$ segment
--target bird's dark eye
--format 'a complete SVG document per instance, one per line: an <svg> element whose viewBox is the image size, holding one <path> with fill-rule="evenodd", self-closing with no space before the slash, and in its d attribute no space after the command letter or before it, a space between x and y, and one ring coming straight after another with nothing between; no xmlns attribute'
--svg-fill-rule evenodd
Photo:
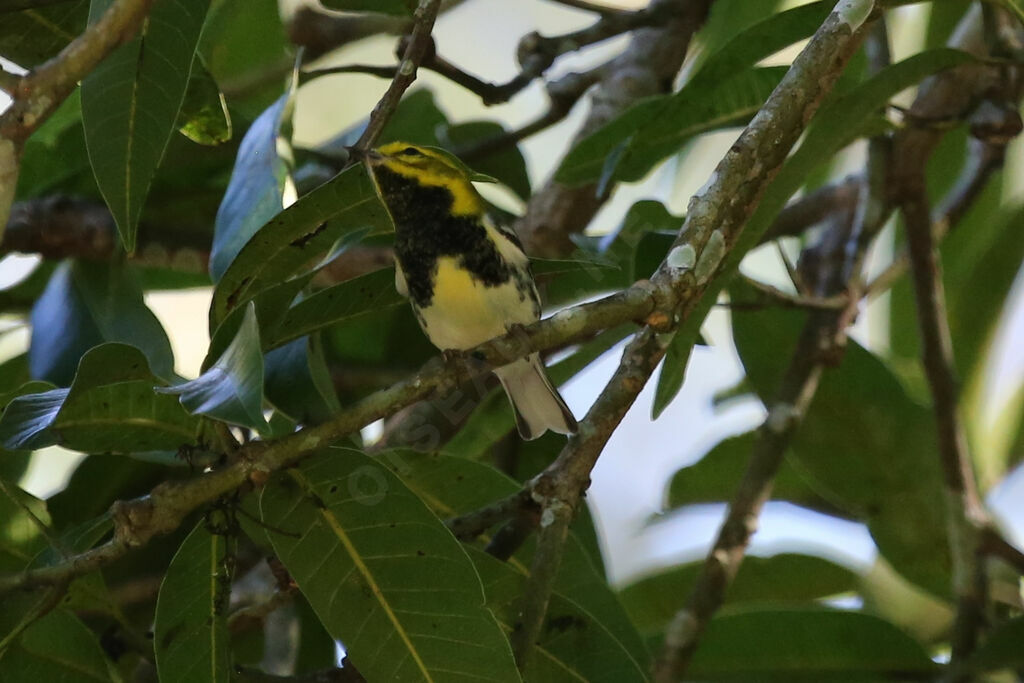
<svg viewBox="0 0 1024 683"><path fill-rule="evenodd" d="M414 147L406 147L402 152L403 155L410 156L423 156L423 153L418 149Z"/></svg>

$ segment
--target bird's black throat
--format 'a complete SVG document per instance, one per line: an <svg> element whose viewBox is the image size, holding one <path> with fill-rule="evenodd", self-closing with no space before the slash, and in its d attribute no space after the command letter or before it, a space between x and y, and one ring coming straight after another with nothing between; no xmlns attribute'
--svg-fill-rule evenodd
<svg viewBox="0 0 1024 683"><path fill-rule="evenodd" d="M487 286L496 286L508 282L512 271L487 235L484 225L478 218L470 216L454 216L451 211L454 197L450 190L442 186L426 186L407 176L395 172L383 166L376 166L373 172L383 199L395 224L395 254L405 276L410 297L419 308L428 307L432 301L438 258L445 256L458 258L460 265Z"/></svg>

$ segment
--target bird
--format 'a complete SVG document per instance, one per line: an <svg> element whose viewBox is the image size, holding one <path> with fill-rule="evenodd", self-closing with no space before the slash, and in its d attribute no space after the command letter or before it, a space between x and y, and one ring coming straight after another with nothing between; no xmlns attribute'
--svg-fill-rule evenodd
<svg viewBox="0 0 1024 683"><path fill-rule="evenodd" d="M378 194L395 226L394 250L396 259L395 286L399 293L410 300L414 314L427 338L443 352L461 352L540 319L541 306L528 258L514 230L491 218L487 204L472 182L493 179L473 172L458 157L444 149L395 141L366 152L363 159ZM551 382L537 352L494 369L510 401L521 437L531 441L549 430L566 435L577 432L577 420Z"/></svg>

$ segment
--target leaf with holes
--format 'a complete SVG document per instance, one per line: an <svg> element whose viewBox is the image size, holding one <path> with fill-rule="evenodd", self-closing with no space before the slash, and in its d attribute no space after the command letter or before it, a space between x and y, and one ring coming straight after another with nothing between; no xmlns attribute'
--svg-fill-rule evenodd
<svg viewBox="0 0 1024 683"><path fill-rule="evenodd" d="M356 450L331 449L276 477L261 494L260 507L264 521L287 533L270 533L277 554L332 635L340 640L367 680L444 681L475 679L494 681L520 681L507 640L486 606L481 582L460 544L414 493L380 463Z"/></svg>
<svg viewBox="0 0 1024 683"><path fill-rule="evenodd" d="M350 168L301 198L268 222L249 240L231 263L215 288L210 313L211 329L215 329L231 310L242 307L259 293L287 279L329 252L334 244L347 235L369 229L369 234L383 234L392 230L390 221L364 168L360 165Z"/></svg>
<svg viewBox="0 0 1024 683"><path fill-rule="evenodd" d="M137 37L117 49L99 64L82 82L82 114L90 160L99 186L117 224L119 233L127 251L134 251L139 217L147 194L176 123L188 83L196 48L210 0L165 0L155 4ZM91 0L90 23L95 23L112 4L114 0Z"/></svg>

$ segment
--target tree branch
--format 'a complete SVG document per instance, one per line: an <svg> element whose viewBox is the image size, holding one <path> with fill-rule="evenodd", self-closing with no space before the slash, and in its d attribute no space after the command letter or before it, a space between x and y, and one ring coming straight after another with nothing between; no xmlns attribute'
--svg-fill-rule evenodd
<svg viewBox="0 0 1024 683"><path fill-rule="evenodd" d="M951 338L945 312L945 300L938 257L931 230L931 222L926 193L924 169L920 168L917 173L904 175L901 207L906 226L922 347L922 360L932 395L938 437L939 451L948 495L950 544L954 567L954 580L958 603L952 638L952 666L959 666L974 649L984 617L985 595L985 575L979 552L979 530L989 522L978 493L963 426L958 411L959 389L955 375Z"/></svg>
<svg viewBox="0 0 1024 683"><path fill-rule="evenodd" d="M557 459L528 485L542 508L540 539L522 602L523 621L513 636L513 648L521 669L528 661L533 645L541 629L564 542L563 518L574 513L589 482L590 474L605 444L665 354L666 333L685 323L695 312L702 297L716 294L722 282L722 267L727 255L738 262L739 253L729 254L759 199L863 37L859 22L850 23L851 15L866 20L874 5L870 0L852 3L843 0L797 57L781 83L717 167L708 188L691 200L687 217L674 247L694 250L693 266L679 269L666 260L651 279L659 292L670 292L669 301L647 317L647 324L626 347L618 369ZM748 170L755 167L764 170L753 177Z"/></svg>
<svg viewBox="0 0 1024 683"><path fill-rule="evenodd" d="M389 87L371 113L368 125L354 146L356 155L367 152L373 145L397 107L404 93L416 78L418 67L432 44L431 34L442 0L420 0L413 19L413 29L399 66Z"/></svg>
<svg viewBox="0 0 1024 683"><path fill-rule="evenodd" d="M188 480L162 483L142 498L114 504L110 511L115 525L113 538L104 544L50 566L29 568L22 572L0 576L0 594L27 587L58 584L112 563L133 550L142 547L155 537L175 530L188 514L250 480L261 481L271 472L278 470L413 402L450 390L476 373L506 364L535 351L553 348L585 338L598 331L633 320L643 320L655 309L655 293L649 284L640 284L606 298L562 311L548 319L483 344L459 357L446 360L439 357L427 362L418 373L364 398L329 421L276 440L251 442L239 448L231 464Z"/></svg>

